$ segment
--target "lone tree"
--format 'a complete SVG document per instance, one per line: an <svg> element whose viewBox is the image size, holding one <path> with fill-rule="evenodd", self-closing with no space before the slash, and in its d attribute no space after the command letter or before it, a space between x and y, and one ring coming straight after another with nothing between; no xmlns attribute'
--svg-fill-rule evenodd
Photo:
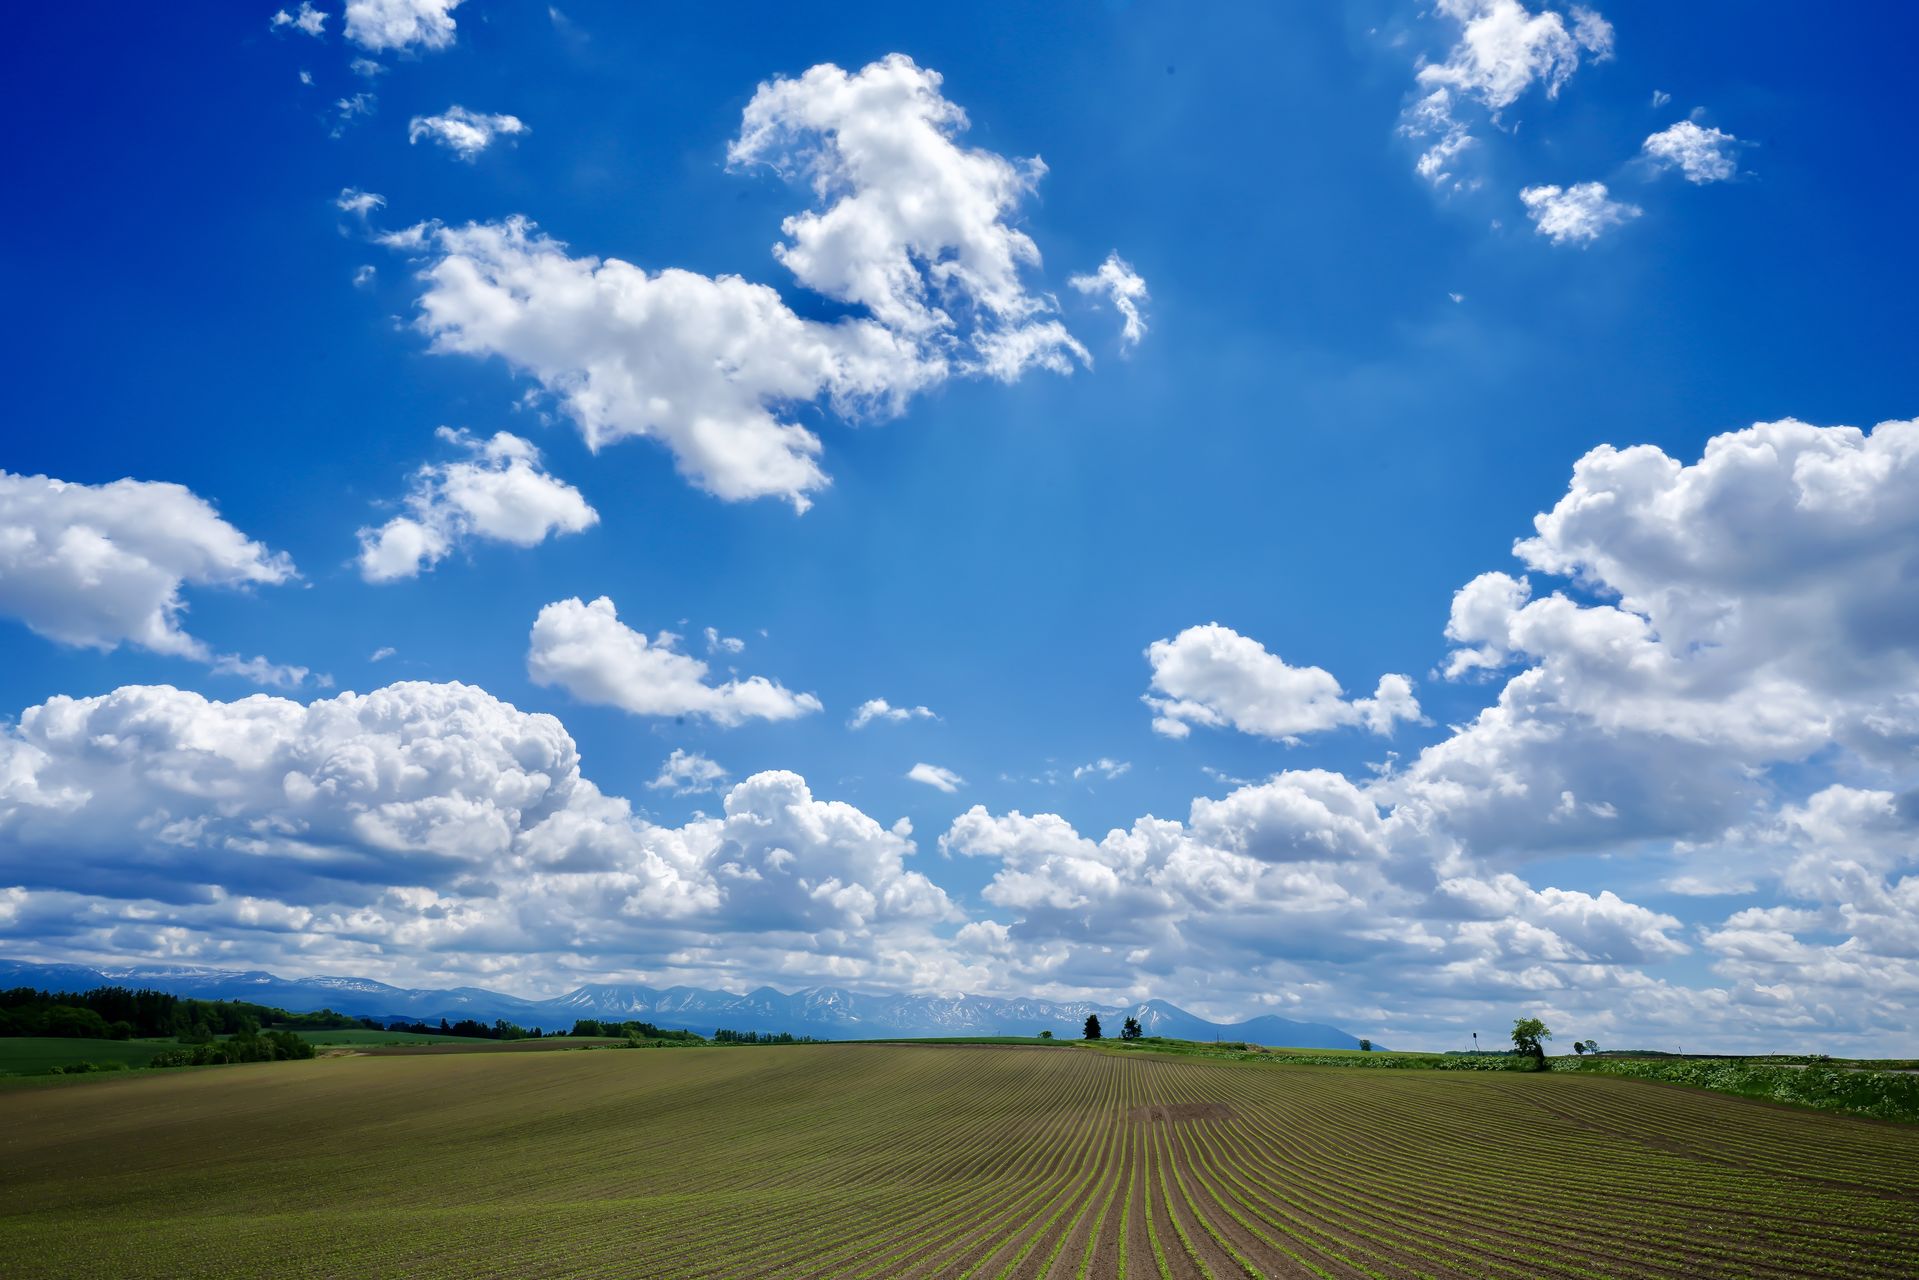
<svg viewBox="0 0 1919 1280"><path fill-rule="evenodd" d="M1088 1041L1102 1039L1101 1026L1097 1015L1089 1015L1084 1023L1083 1038Z"/></svg>
<svg viewBox="0 0 1919 1280"><path fill-rule="evenodd" d="M1516 1020L1512 1033L1512 1039L1516 1053L1533 1057L1539 1069L1545 1069L1546 1063L1542 1041L1552 1039L1552 1034L1542 1021L1536 1018L1522 1018Z"/></svg>
<svg viewBox="0 0 1919 1280"><path fill-rule="evenodd" d="M1599 1045L1595 1040L1587 1039L1584 1044L1584 1050L1587 1055L1595 1055L1599 1053Z"/></svg>
<svg viewBox="0 0 1919 1280"><path fill-rule="evenodd" d="M1047 1040L1050 1040L1054 1038L1053 1032L1049 1029L1047 1030L1042 1030L1039 1034L1039 1038Z"/></svg>
<svg viewBox="0 0 1919 1280"><path fill-rule="evenodd" d="M1124 1021L1121 1034L1123 1040L1135 1040L1140 1038L1143 1034L1142 1028L1136 1018L1129 1016Z"/></svg>
<svg viewBox="0 0 1919 1280"><path fill-rule="evenodd" d="M1583 1056L1586 1052L1584 1041L1575 1040L1573 1043L1573 1048L1576 1055Z"/></svg>
<svg viewBox="0 0 1919 1280"><path fill-rule="evenodd" d="M1363 1037L1359 1042L1359 1047L1362 1052L1370 1052L1373 1046L1371 1040Z"/></svg>

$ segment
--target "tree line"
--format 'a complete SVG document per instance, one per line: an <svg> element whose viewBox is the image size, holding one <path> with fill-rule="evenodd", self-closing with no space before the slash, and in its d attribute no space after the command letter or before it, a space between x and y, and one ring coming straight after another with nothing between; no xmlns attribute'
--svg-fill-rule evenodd
<svg viewBox="0 0 1919 1280"><path fill-rule="evenodd" d="M579 1019L575 1023L569 1035L587 1037L622 1037L634 1040L645 1040L705 1043L706 1038L688 1030L662 1028L648 1022L632 1020L623 1021Z"/></svg>
<svg viewBox="0 0 1919 1280"><path fill-rule="evenodd" d="M257 1033L265 1025L290 1031L353 1028L380 1029L380 1023L327 1010L298 1015L279 1008L240 1001L204 1001L157 991L110 986L79 992L48 992L25 987L0 990L0 1036L23 1036L106 1039L177 1038L189 1044L204 1044L225 1036Z"/></svg>
<svg viewBox="0 0 1919 1280"><path fill-rule="evenodd" d="M768 1045L808 1044L829 1043L823 1040L805 1036L796 1036L789 1032L768 1033L746 1032L718 1029L713 1036L713 1043L721 1044Z"/></svg>
<svg viewBox="0 0 1919 1280"><path fill-rule="evenodd" d="M394 1020L384 1024L374 1023L375 1028L403 1034L448 1036L506 1041L542 1038L547 1034L540 1027L526 1028L503 1019L488 1023L467 1017L451 1023L443 1016L436 1025L421 1021ZM567 1033L555 1031L549 1034L556 1036Z"/></svg>
<svg viewBox="0 0 1919 1280"><path fill-rule="evenodd" d="M505 1041L570 1036L694 1044L778 1044L825 1043L808 1036L718 1029L710 1039L690 1030L664 1028L642 1020L577 1019L570 1030L530 1028L500 1018L488 1023L475 1018L383 1021L324 1010L298 1014L276 1007L238 1000L201 1000L153 990L108 986L80 992L50 992L28 987L0 990L0 1037L47 1037L89 1039L176 1039L189 1049L206 1051L194 1057L195 1062L268 1060L272 1057L312 1056L289 1048L299 1037L271 1040L272 1033L352 1029ZM237 1036L247 1044L231 1050L216 1047ZM273 1055L260 1045L280 1045Z"/></svg>

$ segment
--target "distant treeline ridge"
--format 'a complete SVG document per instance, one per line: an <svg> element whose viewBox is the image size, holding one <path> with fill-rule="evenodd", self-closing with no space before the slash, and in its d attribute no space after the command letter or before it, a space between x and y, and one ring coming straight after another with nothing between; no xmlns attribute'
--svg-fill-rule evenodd
<svg viewBox="0 0 1919 1280"><path fill-rule="evenodd" d="M228 1037L257 1037L262 1033L353 1029L506 1041L564 1036L625 1039L666 1044L736 1044L757 1045L825 1043L808 1036L718 1029L710 1038L689 1030L664 1028L643 1020L577 1019L570 1030L529 1028L501 1019L489 1023L470 1018L433 1023L395 1019L384 1021L323 1010L304 1013L244 1001L200 1000L159 991L111 986L80 992L49 992L27 987L0 990L0 1037L45 1037L87 1039L179 1039L184 1045L206 1047Z"/></svg>
<svg viewBox="0 0 1919 1280"><path fill-rule="evenodd" d="M238 1001L203 1001L152 990L104 987L82 992L48 992L22 987L0 991L0 1036L29 1036L102 1039L177 1038L190 1043L204 1043L221 1036L258 1032L264 1025L290 1031L353 1028L380 1029L381 1023L327 1011L298 1015L279 1008Z"/></svg>

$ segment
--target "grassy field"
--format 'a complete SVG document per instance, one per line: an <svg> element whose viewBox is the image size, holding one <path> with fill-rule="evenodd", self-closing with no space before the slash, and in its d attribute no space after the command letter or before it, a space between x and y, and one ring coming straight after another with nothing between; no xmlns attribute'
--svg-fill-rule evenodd
<svg viewBox="0 0 1919 1280"><path fill-rule="evenodd" d="M0 1037L0 1078L19 1076L47 1076L73 1064L90 1063L107 1070L144 1068L161 1052L180 1048L180 1042L170 1039L109 1040L59 1037ZM296 1031L319 1049L349 1049L373 1055L392 1054L517 1053L623 1045L625 1040L600 1037L548 1037L515 1041L355 1029Z"/></svg>
<svg viewBox="0 0 1919 1280"><path fill-rule="evenodd" d="M490 1044L498 1042L486 1038L357 1029L329 1029L325 1030L303 1030L295 1033L319 1047L444 1044Z"/></svg>
<svg viewBox="0 0 1919 1280"><path fill-rule="evenodd" d="M101 1065L120 1064L135 1068L144 1066L157 1054L178 1046L174 1041L92 1039L57 1037L0 1037L0 1076L43 1074L71 1064L89 1062Z"/></svg>
<svg viewBox="0 0 1919 1280"><path fill-rule="evenodd" d="M475 1038L402 1036L396 1039L349 1042L358 1052L373 1056L392 1055L444 1056L466 1054L519 1054L627 1045L625 1039L605 1037L545 1037L516 1040L496 1040Z"/></svg>
<svg viewBox="0 0 1919 1280"><path fill-rule="evenodd" d="M541 1276L1416 1277L1911 1277L1919 1227L1919 1130L1596 1075L1343 1070L1080 1049L898 1044L560 1053L359 1056L96 1079L66 1089L0 1088L0 1272L8 1276Z"/></svg>

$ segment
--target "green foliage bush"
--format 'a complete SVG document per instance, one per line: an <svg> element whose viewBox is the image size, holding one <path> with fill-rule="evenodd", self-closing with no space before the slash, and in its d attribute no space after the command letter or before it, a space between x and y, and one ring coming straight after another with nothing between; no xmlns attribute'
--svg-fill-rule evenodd
<svg viewBox="0 0 1919 1280"><path fill-rule="evenodd" d="M1458 1071L1509 1071L1528 1072L1540 1070L1537 1060L1530 1056L1510 1053L1454 1054L1397 1054L1381 1051L1332 1054L1267 1049L1238 1042L1217 1043L1174 1040L1148 1036L1127 1046L1166 1052L1269 1063L1375 1069L1412 1069Z"/></svg>
<svg viewBox="0 0 1919 1280"><path fill-rule="evenodd" d="M316 1052L313 1044L294 1033L276 1030L264 1033L240 1034L227 1039L163 1052L155 1056L148 1065L155 1067L194 1066L315 1058Z"/></svg>
<svg viewBox="0 0 1919 1280"><path fill-rule="evenodd" d="M448 1036L472 1039L489 1039L507 1041L542 1038L542 1030L538 1027L528 1029L502 1019L489 1024L470 1018L451 1023L443 1016L436 1027L422 1021L410 1022L395 1020L386 1025L384 1029L407 1034Z"/></svg>
<svg viewBox="0 0 1919 1280"><path fill-rule="evenodd" d="M1919 1123L1919 1075L1895 1072L1835 1069L1821 1066L1793 1067L1749 1063L1726 1059L1652 1061L1608 1058L1564 1064L1583 1072L1663 1082L1854 1115Z"/></svg>
<svg viewBox="0 0 1919 1280"><path fill-rule="evenodd" d="M630 1041L704 1043L706 1038L690 1030L662 1028L648 1022L635 1020L625 1021L578 1019L568 1034L575 1037L623 1037Z"/></svg>
<svg viewBox="0 0 1919 1280"><path fill-rule="evenodd" d="M1540 1069L1533 1057L1518 1055L1410 1055L1372 1052L1350 1056L1340 1056L1274 1053L1260 1056L1263 1061L1373 1069L1409 1069L1453 1071L1532 1072Z"/></svg>
<svg viewBox="0 0 1919 1280"><path fill-rule="evenodd" d="M827 1042L806 1036L795 1036L789 1032L769 1033L741 1032L724 1029L717 1029L712 1039L717 1044L772 1045L811 1044Z"/></svg>

